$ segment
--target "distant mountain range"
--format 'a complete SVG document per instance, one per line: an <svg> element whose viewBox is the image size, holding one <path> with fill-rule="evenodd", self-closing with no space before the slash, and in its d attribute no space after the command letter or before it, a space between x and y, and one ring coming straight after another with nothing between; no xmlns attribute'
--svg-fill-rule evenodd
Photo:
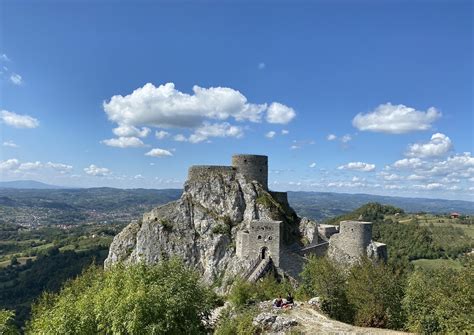
<svg viewBox="0 0 474 335"><path fill-rule="evenodd" d="M43 224L47 222L55 223L62 222L66 218L71 222L77 223L95 219L111 219L128 220L133 217L139 217L144 212L156 206L179 198L183 190L172 189L164 190L145 189L81 188L74 189L45 184L37 181L22 181L0 182L0 214L17 217L28 217L23 214L31 212L38 217ZM411 198L362 194L351 194L324 192L288 192L289 201L291 205L300 216L305 216L321 221L350 212L369 202L377 202L402 208L406 212L448 213L455 212L474 215L474 202L467 201L420 198ZM4 216L5 221L12 222Z"/></svg>
<svg viewBox="0 0 474 335"><path fill-rule="evenodd" d="M26 189L64 189L65 187L58 186L46 184L44 183L32 180L19 180L17 181L4 181L6 182L1 181L0 184L0 188Z"/></svg>

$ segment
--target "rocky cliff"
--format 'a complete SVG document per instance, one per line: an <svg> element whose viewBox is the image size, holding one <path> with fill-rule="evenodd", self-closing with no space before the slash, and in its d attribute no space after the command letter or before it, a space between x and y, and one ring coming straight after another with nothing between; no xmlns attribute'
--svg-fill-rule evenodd
<svg viewBox="0 0 474 335"><path fill-rule="evenodd" d="M105 262L106 267L118 262L131 263L139 262L154 263L165 257L177 256L200 271L207 283L223 288L230 284L237 274L244 273L249 265L248 261L238 260L235 251L235 241L237 232L244 229L251 220L265 219L283 221L282 244L287 247L299 245L303 235L300 231L300 220L292 209L285 203L280 203L256 181L250 181L240 173L228 173L216 170L187 181L180 199L154 209L143 215L142 219L131 223L115 237L110 247L109 255ZM309 227L315 224L304 220L304 231L311 240L313 232Z"/></svg>

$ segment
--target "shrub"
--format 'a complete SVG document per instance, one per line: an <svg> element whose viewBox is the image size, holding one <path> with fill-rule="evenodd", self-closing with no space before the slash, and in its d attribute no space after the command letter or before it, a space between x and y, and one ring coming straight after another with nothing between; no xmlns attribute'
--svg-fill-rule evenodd
<svg viewBox="0 0 474 335"><path fill-rule="evenodd" d="M75 280L68 283L59 294L44 294L40 301L33 307L32 319L28 326L27 333L36 334L40 333L55 334L94 334L98 333L117 334L195 334L206 333L201 321L203 316L207 315L212 307L213 295L209 289L201 285L198 274L190 270L180 261L173 259L154 266L141 264L128 266L118 265L106 271L93 266Z"/></svg>

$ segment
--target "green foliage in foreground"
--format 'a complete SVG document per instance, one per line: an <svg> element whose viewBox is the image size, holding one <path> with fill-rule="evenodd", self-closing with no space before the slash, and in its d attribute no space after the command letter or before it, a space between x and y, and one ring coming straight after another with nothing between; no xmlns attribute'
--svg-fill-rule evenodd
<svg viewBox="0 0 474 335"><path fill-rule="evenodd" d="M421 269L417 269L409 278L405 296L403 300L403 306L408 316L407 325L408 330L419 333L462 334L474 334L474 263L471 259L461 270L457 271L452 269L444 268L431 270Z"/></svg>
<svg viewBox="0 0 474 335"><path fill-rule="evenodd" d="M243 307L252 303L274 299L280 296L284 298L290 293L294 296L295 292L294 288L288 280L277 281L274 276L270 275L254 283L251 283L243 279L239 279L235 282L229 295L228 300L238 307Z"/></svg>
<svg viewBox="0 0 474 335"><path fill-rule="evenodd" d="M235 312L232 308L228 308L223 311L219 319L219 322L214 332L215 335L251 335L258 334L262 331L257 326L253 325L253 319L258 313L256 308L241 309Z"/></svg>
<svg viewBox="0 0 474 335"><path fill-rule="evenodd" d="M16 327L13 324L14 317L15 313L13 311L5 310L0 310L0 334L5 335L11 335L18 334Z"/></svg>
<svg viewBox="0 0 474 335"><path fill-rule="evenodd" d="M311 257L305 266L301 275L302 281L300 290L305 297L309 298L317 296L320 297L322 310L331 317L341 321L351 323L353 320L353 312L352 307L348 301L346 289L346 275L341 268L337 266L326 258Z"/></svg>
<svg viewBox="0 0 474 335"><path fill-rule="evenodd" d="M118 265L109 270L105 271L97 267L91 267L75 280L68 283L59 294L44 294L40 301L33 307L32 319L27 328L27 333L32 334L189 334L206 333L201 321L203 316L208 315L213 304L213 293L200 283L198 274L190 270L179 260L173 259L154 266L141 264L128 266Z"/></svg>

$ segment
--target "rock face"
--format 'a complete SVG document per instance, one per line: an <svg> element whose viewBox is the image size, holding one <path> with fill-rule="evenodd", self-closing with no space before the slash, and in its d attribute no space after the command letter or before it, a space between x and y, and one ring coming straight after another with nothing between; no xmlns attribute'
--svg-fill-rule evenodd
<svg viewBox="0 0 474 335"><path fill-rule="evenodd" d="M219 290L225 290L238 275L253 282L271 268L277 269L278 274L296 278L302 269L305 255L323 255L329 246L328 255L334 260L352 263L364 255L380 259L386 258L386 245L371 241L371 224L366 222L341 222L339 233L332 232L321 239L316 222L304 218L300 219L289 205L286 192L273 192L268 190L268 157L255 155L235 155L232 160L232 166L192 166L189 170L183 193L180 199L154 209L144 214L141 220L133 221L113 239L105 264L106 268L117 262L128 263L144 262L152 264L173 256L180 258L200 272L204 281L215 286Z"/></svg>
<svg viewBox="0 0 474 335"><path fill-rule="evenodd" d="M106 267L118 262L130 263L143 262L153 264L166 257L177 256L201 272L205 282L215 284L219 287L226 287L236 276L248 270L249 262L236 256L236 237L238 232L248 229L252 220L282 221L281 242L285 245L298 245L301 237L298 227L300 219L290 207L279 203L266 188L266 186L255 180L251 180L237 169L229 167L192 167L181 198L178 200L156 208L144 214L142 219L131 223L115 237L110 247L109 255L105 262Z"/></svg>

